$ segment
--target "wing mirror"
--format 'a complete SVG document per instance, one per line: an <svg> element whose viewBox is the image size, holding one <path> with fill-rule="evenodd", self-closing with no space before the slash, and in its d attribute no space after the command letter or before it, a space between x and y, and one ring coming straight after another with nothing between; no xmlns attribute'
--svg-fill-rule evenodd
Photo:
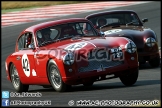
<svg viewBox="0 0 162 108"><path fill-rule="evenodd" d="M147 20L149 19L146 18L142 19L143 24L144 23L149 21Z"/></svg>
<svg viewBox="0 0 162 108"><path fill-rule="evenodd" d="M99 34L102 36L106 35L103 33L105 32L100 31Z"/></svg>

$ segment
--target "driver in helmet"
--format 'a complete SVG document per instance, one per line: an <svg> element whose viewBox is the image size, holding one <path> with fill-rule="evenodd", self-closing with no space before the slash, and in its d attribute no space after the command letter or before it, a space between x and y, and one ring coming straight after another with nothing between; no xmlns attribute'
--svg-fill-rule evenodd
<svg viewBox="0 0 162 108"><path fill-rule="evenodd" d="M51 34L51 30L47 29L45 29L45 31L44 29L42 33L45 40L45 41L49 41L52 40L50 36Z"/></svg>
<svg viewBox="0 0 162 108"><path fill-rule="evenodd" d="M39 30L37 33L37 37L38 45L40 46L45 40L43 37L41 32Z"/></svg>
<svg viewBox="0 0 162 108"><path fill-rule="evenodd" d="M37 37L38 45L40 45L44 42L47 41L51 41L52 39L50 37L51 31L49 30L42 30L37 32Z"/></svg>
<svg viewBox="0 0 162 108"><path fill-rule="evenodd" d="M104 18L100 18L97 20L97 24L96 24L98 28L102 26L107 24L107 20Z"/></svg>

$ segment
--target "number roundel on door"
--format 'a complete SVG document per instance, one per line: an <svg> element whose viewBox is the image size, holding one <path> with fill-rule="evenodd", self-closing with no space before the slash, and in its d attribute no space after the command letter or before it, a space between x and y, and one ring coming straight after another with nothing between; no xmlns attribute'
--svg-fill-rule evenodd
<svg viewBox="0 0 162 108"><path fill-rule="evenodd" d="M30 75L30 65L29 60L27 54L23 54L21 61L22 63L22 68L26 76L29 77Z"/></svg>

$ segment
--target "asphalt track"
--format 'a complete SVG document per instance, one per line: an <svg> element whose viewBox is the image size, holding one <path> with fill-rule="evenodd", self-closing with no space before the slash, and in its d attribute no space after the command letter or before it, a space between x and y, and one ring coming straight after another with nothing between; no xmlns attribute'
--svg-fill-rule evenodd
<svg viewBox="0 0 162 108"><path fill-rule="evenodd" d="M71 99L75 102L81 100L100 100L98 101L105 100L141 100L141 101L145 100L149 100L151 101L156 99L161 101L161 64L159 67L155 68L151 68L148 63L147 63L139 67L139 76L137 81L134 85L130 87L126 87L122 84L118 78L96 82L94 84L92 87L85 88L85 87L81 85L73 86L70 92L59 93L50 88L46 89L40 86L34 85L30 86L29 89L29 93L34 93L38 92L43 94L41 98L31 97L25 97L21 98L17 97L11 97L10 100L20 100L24 101L25 100L35 101L42 100L40 101L47 100L51 100L51 105L54 106L69 106L68 103ZM46 20L19 25L7 27L2 28L2 35L1 42L2 40L1 49L2 47L1 66L2 70L1 71L1 89L2 91L6 91L15 92L15 91L11 83L6 79L5 64L5 60L8 55L14 51L15 46L15 42L20 32L27 27L38 23L57 19L73 17L83 17L94 12L90 12L88 13L80 14L61 17L62 18L57 18ZM158 44L161 49L161 21L160 2L151 2L149 3L142 4L131 6L129 6L111 9L112 10L122 10L120 9L132 10L136 11L140 18L140 19L144 18L148 18L149 20L148 22L144 24L144 25L149 27L155 31L157 35L158 39ZM100 11L95 11L98 12Z"/></svg>

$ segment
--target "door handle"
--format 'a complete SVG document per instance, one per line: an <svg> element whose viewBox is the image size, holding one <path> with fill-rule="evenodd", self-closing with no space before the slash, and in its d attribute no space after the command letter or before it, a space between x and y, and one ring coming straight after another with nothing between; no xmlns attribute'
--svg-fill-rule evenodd
<svg viewBox="0 0 162 108"><path fill-rule="evenodd" d="M16 59L19 60L22 58L19 56L17 56Z"/></svg>

